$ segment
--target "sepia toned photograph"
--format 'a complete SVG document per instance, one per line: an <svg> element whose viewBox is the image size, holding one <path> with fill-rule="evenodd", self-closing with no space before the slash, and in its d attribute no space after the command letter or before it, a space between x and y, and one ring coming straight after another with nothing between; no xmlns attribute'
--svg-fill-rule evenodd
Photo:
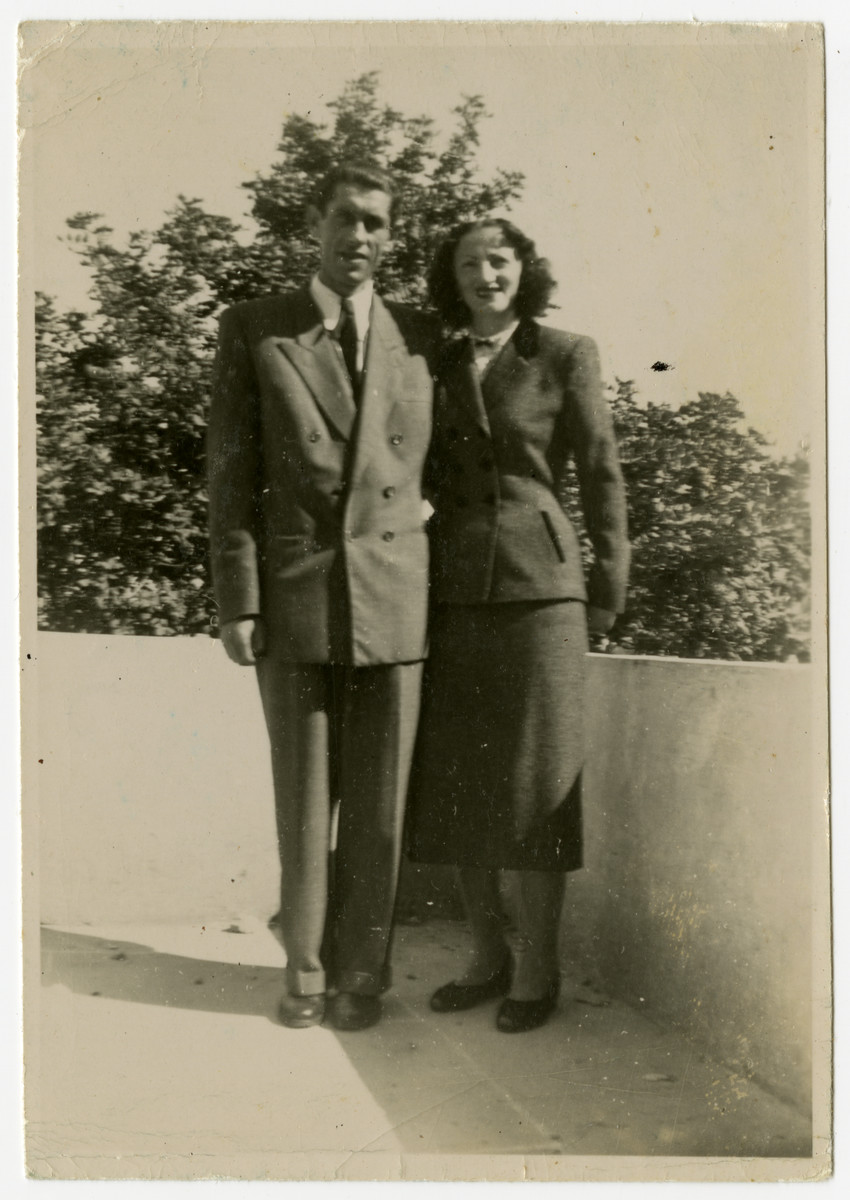
<svg viewBox="0 0 850 1200"><path fill-rule="evenodd" d="M827 719L824 29L815 23L40 21L19 27L21 582L26 1173L37 1180L492 1181L820 1180L832 1171L829 778Z"/></svg>

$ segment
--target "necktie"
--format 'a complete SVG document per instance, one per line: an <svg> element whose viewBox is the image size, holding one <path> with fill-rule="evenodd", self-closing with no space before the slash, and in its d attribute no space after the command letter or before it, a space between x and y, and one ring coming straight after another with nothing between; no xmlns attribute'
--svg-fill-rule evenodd
<svg viewBox="0 0 850 1200"><path fill-rule="evenodd" d="M360 379L357 367L357 332L352 301L346 297L342 302L339 322L335 331L335 335L339 343L353 388L355 399L358 399Z"/></svg>

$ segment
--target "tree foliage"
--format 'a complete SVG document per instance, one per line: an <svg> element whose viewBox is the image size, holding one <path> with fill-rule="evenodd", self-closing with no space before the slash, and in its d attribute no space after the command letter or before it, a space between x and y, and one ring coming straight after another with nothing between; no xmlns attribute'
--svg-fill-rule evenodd
<svg viewBox="0 0 850 1200"><path fill-rule="evenodd" d="M627 488L632 561L627 612L619 618L610 639L610 651L685 657L748 660L779 660L808 658L810 530L807 497L809 466L804 457L778 458L769 455L765 437L744 425L742 407L733 395L704 394L675 410L665 405L639 405L633 381L618 381L611 400ZM573 477L567 485L565 501L581 526L577 487Z"/></svg>
<svg viewBox="0 0 850 1200"><path fill-rule="evenodd" d="M300 114L287 117L272 167L243 185L250 197L251 231L205 211L200 200L180 197L157 231L134 233L121 245L96 213L77 214L69 220L69 243L92 273L92 313L59 312L49 297L38 296L36 308L40 621L43 628L95 632L171 634L205 632L214 620L207 568L203 438L217 315L227 304L292 287L309 276L316 258L303 220L314 181L332 162L366 156L391 170L403 199L393 247L381 267L380 290L393 298L421 304L427 263L442 232L456 222L509 206L523 188L519 173L499 170L486 181L478 168L479 130L487 115L480 97L465 98L453 111L454 126L443 146L432 118L405 115L379 102L377 77L370 73L348 84L332 104L328 128ZM611 646L626 652L743 659L806 657L809 542L805 460L772 457L762 435L744 428L740 404L731 396L704 395L678 409L639 403L633 383L621 381L611 393L628 487L634 559L628 611L615 627ZM564 498L576 508L574 482Z"/></svg>

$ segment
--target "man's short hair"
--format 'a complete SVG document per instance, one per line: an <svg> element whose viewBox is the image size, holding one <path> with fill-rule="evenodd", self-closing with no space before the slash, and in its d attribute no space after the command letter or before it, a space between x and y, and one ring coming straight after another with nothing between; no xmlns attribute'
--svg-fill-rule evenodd
<svg viewBox="0 0 850 1200"><path fill-rule="evenodd" d="M390 199L390 213L391 219L395 218L398 205L398 197L392 179L386 171L375 163L365 162L348 162L336 165L327 172L315 188L312 199L314 205L323 215L328 204L333 197L338 185L347 184L366 190L378 190L388 195Z"/></svg>

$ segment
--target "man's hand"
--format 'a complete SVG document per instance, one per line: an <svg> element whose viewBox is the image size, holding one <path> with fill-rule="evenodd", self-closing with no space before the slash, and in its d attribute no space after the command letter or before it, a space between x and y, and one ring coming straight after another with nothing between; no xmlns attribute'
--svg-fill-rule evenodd
<svg viewBox="0 0 850 1200"><path fill-rule="evenodd" d="M591 636L595 635L599 636L607 634L614 624L616 619L616 614L608 610L603 609L588 605L587 608L587 617L588 631Z"/></svg>
<svg viewBox="0 0 850 1200"><path fill-rule="evenodd" d="M261 617L250 617L237 619L225 623L221 629L221 640L230 659L239 665L248 666L255 665L257 659L265 654L266 646L265 626Z"/></svg>

